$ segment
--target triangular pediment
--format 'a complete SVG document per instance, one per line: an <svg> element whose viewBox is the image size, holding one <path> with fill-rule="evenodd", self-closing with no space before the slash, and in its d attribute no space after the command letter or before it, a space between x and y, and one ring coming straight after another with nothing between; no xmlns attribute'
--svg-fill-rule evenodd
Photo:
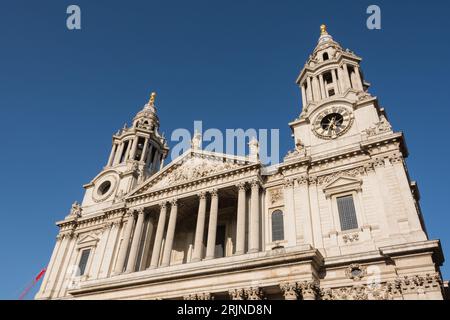
<svg viewBox="0 0 450 320"><path fill-rule="evenodd" d="M360 189L362 184L362 180L353 177L347 176L339 176L330 182L325 186L323 187L323 191L328 195L335 193L350 191L356 191Z"/></svg>
<svg viewBox="0 0 450 320"><path fill-rule="evenodd" d="M211 152L200 150L193 150L191 149L170 164L162 170L148 179L142 184L129 193L128 197L130 197L149 192L163 189L191 182L224 173L229 172L257 163L246 157L241 157L218 153Z"/></svg>
<svg viewBox="0 0 450 320"><path fill-rule="evenodd" d="M89 234L80 238L77 244L80 245L86 244L89 243L95 243L100 240L99 239L97 235L93 234Z"/></svg>

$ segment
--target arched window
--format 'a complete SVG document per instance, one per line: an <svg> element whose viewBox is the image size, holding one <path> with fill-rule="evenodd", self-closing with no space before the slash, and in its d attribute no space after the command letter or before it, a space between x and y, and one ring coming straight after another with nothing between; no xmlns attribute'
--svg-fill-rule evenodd
<svg viewBox="0 0 450 320"><path fill-rule="evenodd" d="M325 61L329 60L329 55L326 51L323 55L323 61Z"/></svg>
<svg viewBox="0 0 450 320"><path fill-rule="evenodd" d="M277 241L284 240L284 224L283 213L281 210L277 210L272 213L272 240L273 242Z"/></svg>

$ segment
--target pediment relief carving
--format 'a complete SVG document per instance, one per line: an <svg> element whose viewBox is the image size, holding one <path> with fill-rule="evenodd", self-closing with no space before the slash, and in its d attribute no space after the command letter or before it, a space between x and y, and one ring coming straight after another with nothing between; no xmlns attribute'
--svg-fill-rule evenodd
<svg viewBox="0 0 450 320"><path fill-rule="evenodd" d="M129 195L134 196L154 190L158 190L175 186L223 173L229 172L246 166L252 163L243 159L239 160L224 155L200 154L193 152L177 160L146 182L134 192Z"/></svg>

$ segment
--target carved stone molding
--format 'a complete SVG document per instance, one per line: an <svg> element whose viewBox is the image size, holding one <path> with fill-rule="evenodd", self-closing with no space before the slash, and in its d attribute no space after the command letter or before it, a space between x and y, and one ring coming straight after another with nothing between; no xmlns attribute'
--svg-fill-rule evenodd
<svg viewBox="0 0 450 320"><path fill-rule="evenodd" d="M331 288L322 288L320 291L320 296L322 300L391 300L400 297L404 294L415 294L438 290L442 291L442 280L439 273L433 274L417 275L400 277L392 281L381 283L361 284L349 287Z"/></svg>

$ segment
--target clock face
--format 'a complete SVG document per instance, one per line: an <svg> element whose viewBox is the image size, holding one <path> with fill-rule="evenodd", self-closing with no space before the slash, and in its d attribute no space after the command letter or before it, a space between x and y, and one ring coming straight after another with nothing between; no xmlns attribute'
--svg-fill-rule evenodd
<svg viewBox="0 0 450 320"><path fill-rule="evenodd" d="M334 139L346 133L350 128L353 121L353 114L347 108L343 107L332 107L322 112L318 115L313 123L313 129L314 134L320 138L329 140Z"/></svg>

